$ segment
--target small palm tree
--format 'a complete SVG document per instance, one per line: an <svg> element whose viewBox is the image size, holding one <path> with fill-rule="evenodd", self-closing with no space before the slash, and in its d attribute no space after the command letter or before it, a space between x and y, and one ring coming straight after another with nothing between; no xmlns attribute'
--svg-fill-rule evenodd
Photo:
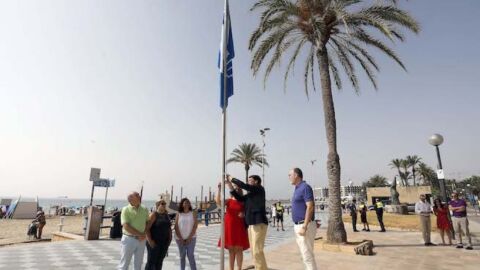
<svg viewBox="0 0 480 270"><path fill-rule="evenodd" d="M401 171L402 163L402 159L395 158L397 159L392 159L390 163L389 164L392 169L397 169L398 174L400 178L402 181L402 185L406 186L405 185L404 179L401 176L402 172Z"/></svg>
<svg viewBox="0 0 480 270"><path fill-rule="evenodd" d="M370 177L368 181L364 182L363 186L368 187L384 187L388 186L387 178L381 175L377 174L371 177Z"/></svg>
<svg viewBox="0 0 480 270"><path fill-rule="evenodd" d="M418 168L418 172L421 178L424 185L431 185L433 181L436 176L435 171L430 167L426 164L422 162L420 162Z"/></svg>
<svg viewBox="0 0 480 270"><path fill-rule="evenodd" d="M421 161L421 158L416 155L410 156L410 155L406 157L406 160L408 164L409 168L411 168L412 173L413 185L416 186L416 174L415 174Z"/></svg>
<svg viewBox="0 0 480 270"><path fill-rule="evenodd" d="M239 148L234 149L231 154L231 158L227 160L227 163L233 163L231 162L239 163L243 164L245 169L246 175L246 181L248 178L248 173L252 165L257 165L260 167L269 166L266 160L266 155L262 154L261 149L255 144L243 143L237 147Z"/></svg>
<svg viewBox="0 0 480 270"><path fill-rule="evenodd" d="M405 186L409 186L409 181L407 180L411 179L411 176L409 171L408 170L409 166L409 162L405 159L401 159L401 166L400 166L403 171L400 172L400 178L404 180Z"/></svg>
<svg viewBox="0 0 480 270"><path fill-rule="evenodd" d="M314 69L318 68L322 94L324 121L328 146L327 171L329 182L329 216L327 234L327 241L335 243L347 242L347 237L342 218L340 187L340 161L337 149L337 131L331 79L340 90L342 86L339 66L343 69L356 92L360 90L355 63L363 70L375 89L377 88L375 73L379 68L374 58L366 48L369 47L377 49L392 59L405 69L404 65L394 51L385 44L384 40L403 41L404 37L401 30L410 30L418 34L420 26L407 12L395 6L394 0L385 2L358 0L257 0L251 10L261 10L259 27L252 33L248 47L253 53L251 66L254 75L258 74L263 63L267 61L264 77L264 83L274 67L280 64L280 59L286 55L289 48L293 50L287 63L284 78L284 85L299 55L303 55L302 50L306 46L305 54L304 79L305 93L309 96L308 85L310 81L316 91ZM375 37L378 33L382 37ZM270 60L265 60L268 56Z"/></svg>

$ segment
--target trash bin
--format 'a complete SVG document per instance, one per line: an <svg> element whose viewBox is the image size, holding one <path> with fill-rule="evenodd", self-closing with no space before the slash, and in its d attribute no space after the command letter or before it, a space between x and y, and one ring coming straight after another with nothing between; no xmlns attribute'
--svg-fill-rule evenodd
<svg viewBox="0 0 480 270"><path fill-rule="evenodd" d="M121 238L122 236L121 214L121 212L120 211L116 211L115 213L114 211L111 221L112 221L112 225L110 229L110 238L114 239L117 238Z"/></svg>

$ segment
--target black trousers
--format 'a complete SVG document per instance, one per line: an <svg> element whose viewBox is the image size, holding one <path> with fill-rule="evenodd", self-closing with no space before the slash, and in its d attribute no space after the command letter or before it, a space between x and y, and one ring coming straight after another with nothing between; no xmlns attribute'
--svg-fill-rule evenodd
<svg viewBox="0 0 480 270"><path fill-rule="evenodd" d="M161 270L162 268L163 262L168 250L168 245L164 244L163 245L159 245L157 244L153 249L147 242L146 247L147 245L147 262L145 268L145 270Z"/></svg>
<svg viewBox="0 0 480 270"><path fill-rule="evenodd" d="M352 220L352 224L354 232L355 231L357 231L356 225L357 223L357 214L355 214L351 216Z"/></svg>
<svg viewBox="0 0 480 270"><path fill-rule="evenodd" d="M378 220L382 231L385 231L385 229L383 221L383 209L379 210L376 211L377 217Z"/></svg>

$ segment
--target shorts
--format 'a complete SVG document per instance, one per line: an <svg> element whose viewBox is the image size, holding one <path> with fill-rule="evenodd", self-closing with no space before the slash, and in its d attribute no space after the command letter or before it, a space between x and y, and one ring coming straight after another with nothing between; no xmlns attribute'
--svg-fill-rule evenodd
<svg viewBox="0 0 480 270"><path fill-rule="evenodd" d="M283 214L277 214L276 217L277 221L279 221L283 222Z"/></svg>

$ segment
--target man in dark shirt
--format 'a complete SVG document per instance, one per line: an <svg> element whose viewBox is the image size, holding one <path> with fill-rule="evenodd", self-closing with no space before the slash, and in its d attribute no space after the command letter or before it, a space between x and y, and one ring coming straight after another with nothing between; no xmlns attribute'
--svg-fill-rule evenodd
<svg viewBox="0 0 480 270"><path fill-rule="evenodd" d="M352 224L353 230L354 232L358 232L357 228L356 227L357 219L357 215L356 200L354 197L352 201L348 206L348 210L350 211L350 215L352 220Z"/></svg>
<svg viewBox="0 0 480 270"><path fill-rule="evenodd" d="M227 175L226 183L230 190L231 195L235 197L238 200L244 202L245 208L245 221L248 226L248 231L251 249L255 267L256 270L268 270L264 252L264 247L268 224L268 220L266 215L265 200L265 190L261 183L261 178L257 175L253 175L248 178L248 184L233 178L229 175ZM232 183L236 185L240 188L249 192L245 195L241 195L234 190Z"/></svg>

